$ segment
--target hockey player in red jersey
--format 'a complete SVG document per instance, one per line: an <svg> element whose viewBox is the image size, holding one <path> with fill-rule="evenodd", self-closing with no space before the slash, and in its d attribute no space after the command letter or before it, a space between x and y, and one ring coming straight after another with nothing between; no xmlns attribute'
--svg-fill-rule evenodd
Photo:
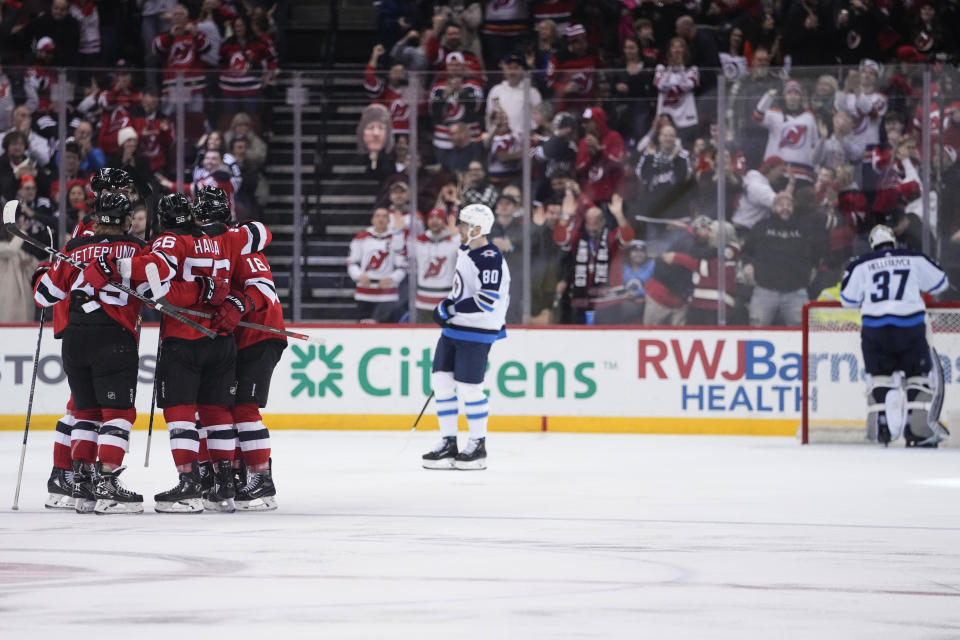
<svg viewBox="0 0 960 640"><path fill-rule="evenodd" d="M234 492L232 462L235 456L236 438L231 412L236 392L236 345L228 330L221 331L224 324L238 315L242 316L252 304L247 296L230 293L229 282L234 266L242 256L261 251L270 240L270 233L259 223L228 231L217 237L211 237L196 226L191 205L183 194L169 194L159 201L158 212L165 230L154 242L150 253L132 260L118 261L119 273L135 279L146 277L146 267L151 264L157 266L161 280L171 285L165 299L173 305L208 312L215 311L214 317L198 320L204 325L222 334L212 340L180 323L166 321L161 324L161 355L157 370L157 406L163 409L171 440L171 448L180 479L176 487L155 496L155 510L166 513L195 513L203 510L198 462L199 436L195 423L197 414L208 434L207 443L216 474L209 500L222 510L233 511Z"/></svg>
<svg viewBox="0 0 960 640"><path fill-rule="evenodd" d="M126 489L119 481L123 458L128 448L129 434L136 417L134 403L139 363L136 330L141 303L111 285L112 280L122 280L114 266L117 259L131 259L145 250L144 242L124 233L132 211L128 199L119 193L108 193L97 199L93 235L74 239L66 245L65 254L88 265L82 272L64 261L59 261L36 282L35 301L39 306L48 307L65 301L69 306L68 322L63 331L62 357L75 408L76 423L72 429L85 433L71 442L75 508L80 513L95 511L101 514L142 512L142 496ZM138 284L124 277L122 283L128 287Z"/></svg>
<svg viewBox="0 0 960 640"><path fill-rule="evenodd" d="M251 303L245 313L221 314L220 331L233 331L237 349L236 375L237 379L236 400L232 410L233 421L238 435L241 460L246 471L245 481L236 488L235 506L239 510L272 510L277 508L275 487L272 477L269 431L262 421L260 409L266 406L272 374L287 344L286 339L273 334L237 326L240 319L278 329L284 329L283 313L267 258L260 251L242 257L234 266L231 282L232 295L238 298L245 297ZM207 187L198 191L195 209L197 221L208 235L215 238L227 232L231 214L227 194L220 189Z"/></svg>
<svg viewBox="0 0 960 640"><path fill-rule="evenodd" d="M72 396L67 403L65 413L56 424L54 441L53 468L47 483L48 496L44 506L51 508L75 509L76 504L72 471L71 452L76 447L96 448L99 414L96 410L81 412L82 419L78 419ZM129 174L121 169L102 168L91 178L91 185L98 198L104 193L117 192L129 198L135 191ZM59 340L67 326L70 306L69 299L53 305L53 322L54 336ZM95 215L90 215L79 221L72 233L71 239L94 236ZM39 264L33 279L34 288L40 279L53 265L49 260Z"/></svg>

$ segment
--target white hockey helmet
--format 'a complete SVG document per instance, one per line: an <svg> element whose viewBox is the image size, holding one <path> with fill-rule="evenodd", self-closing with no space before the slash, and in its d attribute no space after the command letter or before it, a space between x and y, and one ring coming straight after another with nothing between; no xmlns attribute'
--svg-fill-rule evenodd
<svg viewBox="0 0 960 640"><path fill-rule="evenodd" d="M460 210L458 216L458 223L463 223L468 224L471 230L475 227L480 227L480 232L478 236L468 235L468 239L472 240L480 236L484 236L490 233L495 219L492 211L488 206L479 203L469 205Z"/></svg>
<svg viewBox="0 0 960 640"><path fill-rule="evenodd" d="M885 225L876 225L871 230L869 234L869 244L872 250L880 246L886 244L896 245L896 237L892 229Z"/></svg>

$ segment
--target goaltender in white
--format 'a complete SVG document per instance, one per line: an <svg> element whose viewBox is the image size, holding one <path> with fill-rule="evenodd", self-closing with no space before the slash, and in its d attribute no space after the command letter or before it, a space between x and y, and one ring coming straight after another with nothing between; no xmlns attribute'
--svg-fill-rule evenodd
<svg viewBox="0 0 960 640"><path fill-rule="evenodd" d="M465 206L459 213L457 223L461 239L452 291L434 310L433 318L443 329L435 350L431 377L442 440L433 450L422 456L424 469L486 469L486 451L485 444L488 416L488 399L483 390L483 383L490 347L495 341L506 337L505 318L509 304L510 272L499 249L486 239L495 219L490 208L479 203ZM457 450L457 425L460 398L464 404L470 437L465 448Z"/></svg>

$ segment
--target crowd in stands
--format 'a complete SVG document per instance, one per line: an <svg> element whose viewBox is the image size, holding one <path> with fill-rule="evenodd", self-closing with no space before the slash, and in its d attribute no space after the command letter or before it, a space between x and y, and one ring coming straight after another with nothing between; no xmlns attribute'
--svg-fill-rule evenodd
<svg viewBox="0 0 960 640"><path fill-rule="evenodd" d="M44 226L57 230L60 212L65 210L67 234L90 210L94 201L88 178L100 167L125 168L135 179L138 195L133 232L144 237L152 226L153 205L163 194L213 185L227 190L238 218L258 218L267 195L262 173L270 124L265 102L270 98L276 75L274 3L251 0L199 0L178 4L172 0L21 0L0 3L0 205L11 199L21 200L21 227L47 241ZM0 230L0 323L34 318L30 277L41 254ZM184 106L185 172L178 176L175 155L177 97L182 95ZM65 151L60 158L59 116L63 106L67 114Z"/></svg>
<svg viewBox="0 0 960 640"><path fill-rule="evenodd" d="M384 185L371 228L351 246L351 275L358 279L357 300L377 300L360 311L362 319L394 320L402 316L404 290L416 291L418 308L429 309L456 253L450 242L458 208L477 201L492 207L498 220L490 237L505 254L514 282L508 323L521 322L522 251L525 236L531 243L531 323L713 324L723 303L728 323L799 325L802 305L838 282L848 258L866 251L868 230L879 223L891 225L904 245L920 249L926 233L949 271L960 269L960 89L956 65L960 56L960 2L953 0L560 0L417 1L381 0L378 4L379 43L372 51L363 80L372 101L359 125L370 173ZM418 194L395 186L409 182L410 134L417 129ZM923 225L922 156L930 153L929 227ZM923 140L923 70L932 78L929 139ZM398 283L412 245L417 251L417 283ZM523 194L523 154L531 155L531 193ZM726 224L718 221L718 183L724 176ZM364 272L369 256L377 256L377 273ZM723 158L718 152L721 122L726 133ZM533 224L532 236L522 233L526 215Z"/></svg>

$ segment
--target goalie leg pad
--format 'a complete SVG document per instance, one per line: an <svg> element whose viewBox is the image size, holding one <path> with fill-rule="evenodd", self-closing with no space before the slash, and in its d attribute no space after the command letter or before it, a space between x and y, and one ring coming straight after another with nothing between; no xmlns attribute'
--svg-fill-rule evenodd
<svg viewBox="0 0 960 640"><path fill-rule="evenodd" d="M902 387L902 375L898 371L891 376L868 376L868 398L867 437L871 440L876 440L886 444L899 438L903 431L906 421L906 399Z"/></svg>
<svg viewBox="0 0 960 640"><path fill-rule="evenodd" d="M930 378L926 376L915 376L907 379L907 406L909 411L905 436L908 446L931 446L945 439L949 433L939 422L939 409L938 405L943 401L937 399L937 391Z"/></svg>

